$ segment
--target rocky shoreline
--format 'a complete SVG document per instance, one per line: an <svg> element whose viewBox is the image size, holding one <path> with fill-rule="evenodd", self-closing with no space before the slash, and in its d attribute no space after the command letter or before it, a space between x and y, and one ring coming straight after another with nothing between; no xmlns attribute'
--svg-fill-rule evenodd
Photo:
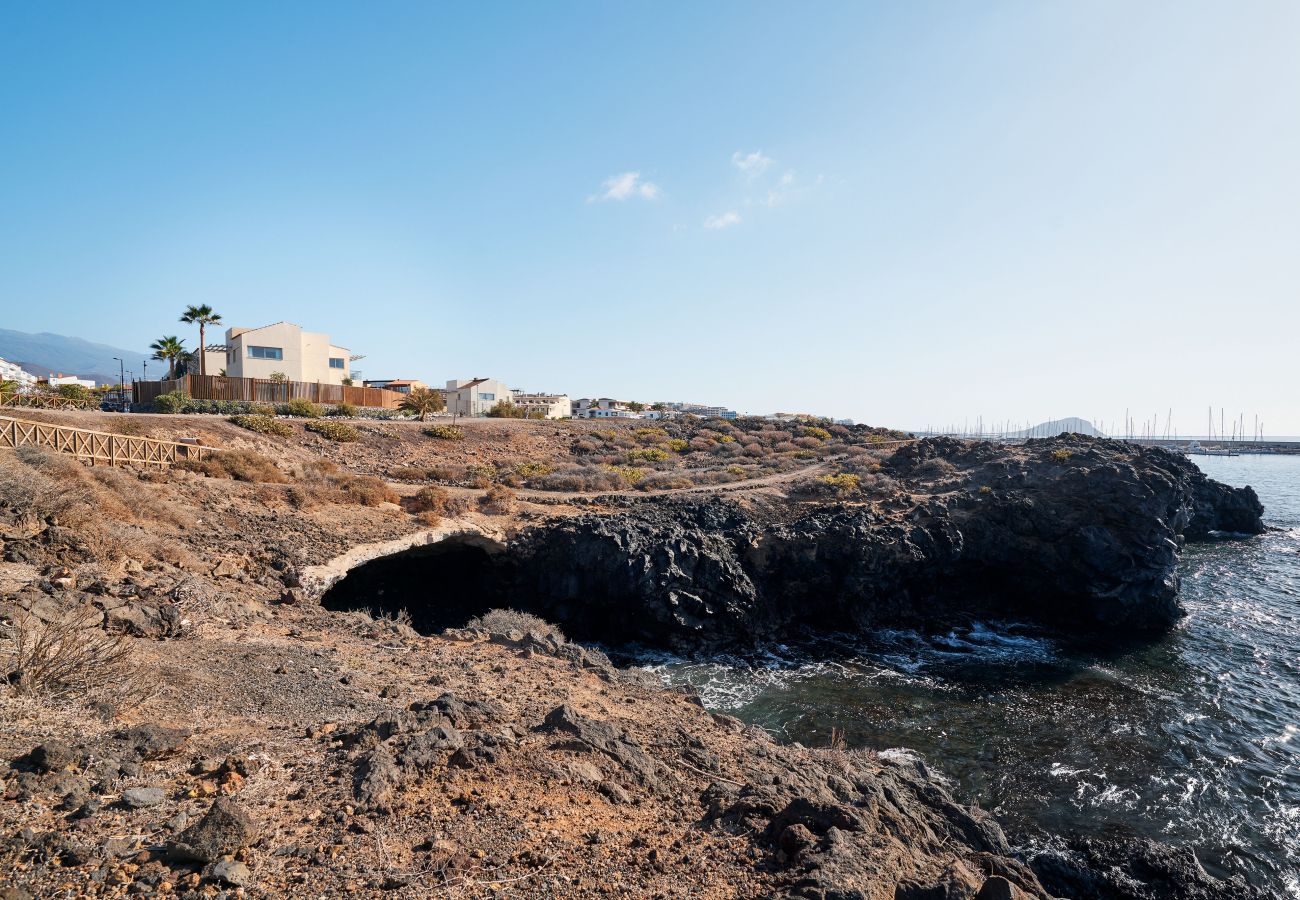
<svg viewBox="0 0 1300 900"><path fill-rule="evenodd" d="M1077 436L1030 442L1015 455L993 446L937 438L906 446L882 463L881 471L921 493L914 474L937 459L950 469L943 492L919 496L903 494L879 504L743 502L721 497L636 500L621 512L586 514L527 527L492 556L464 562L485 605L518 607L558 623L576 637L611 645L636 644L686 653L741 649L788 638L797 631L850 632L969 616L1013 615L1076 635L1138 636L1166 630L1184 613L1178 601L1177 557L1182 544L1221 534L1262 533L1262 506L1251 488L1235 489L1209 480L1184 458L1173 453ZM420 583L425 566L384 570L382 561L358 578L366 595L382 589L409 599L415 616L422 596L438 605L438 587ZM349 586L341 585L332 599L345 604Z"/></svg>
<svg viewBox="0 0 1300 900"><path fill-rule="evenodd" d="M1179 616L1175 562L1182 541L1261 530L1258 498L1209 481L1184 459L1162 452L1072 436L1011 449L936 440L905 447L879 465L902 489L870 502L789 497L616 499L602 509L520 514L511 522L458 522L439 545L402 540L396 520L326 507L311 524L289 509L218 541L180 529L184 547L109 572L84 565L88 532L11 510L3 536L12 577L3 615L55 622L70 609L97 612L96 630L132 636L132 673L152 688L141 700L106 691L77 702L4 697L1 749L12 764L0 777L0 896L324 896L787 897L910 900L1071 896L1112 898L1257 897L1260 893L1204 874L1191 851L1129 839L1070 841L1055 850L1018 854L989 814L956 803L943 780L910 754L778 743L762 730L702 709L697 698L661 687L533 620L464 629L464 618L497 607L523 607L559 624L576 640L634 641L696 653L744 646L812 625L839 630L1008 609L1063 630L1144 634L1167 627ZM211 519L224 505L266 503L266 491L192 478L130 485L137 502L186 506ZM322 609L303 586L314 543L339 545L342 520L401 550L383 558L349 547L355 566L330 586ZM423 635L387 611L408 607Z"/></svg>

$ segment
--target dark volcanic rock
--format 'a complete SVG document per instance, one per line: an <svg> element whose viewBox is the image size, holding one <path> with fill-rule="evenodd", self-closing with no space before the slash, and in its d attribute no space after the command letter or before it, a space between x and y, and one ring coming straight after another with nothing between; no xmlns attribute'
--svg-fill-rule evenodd
<svg viewBox="0 0 1300 900"><path fill-rule="evenodd" d="M497 575L500 589L579 638L690 650L739 646L781 637L804 624L825 631L929 622L944 616L1011 614L1080 632L1130 633L1165 629L1179 617L1177 552L1184 540L1204 539L1213 532L1260 533L1262 506L1251 488L1236 489L1214 482L1179 454L1130 444L1068 435L1011 449L941 438L907 445L887 461L885 469L926 500L901 503L906 511L886 514L869 505L788 506L758 510L721 499L644 501L614 515L588 515L546 524L523 533ZM943 483L925 480L942 459Z"/></svg>
<svg viewBox="0 0 1300 900"><path fill-rule="evenodd" d="M256 839L258 831L256 824L246 811L235 801L223 797L215 800L208 812L197 822L184 830L176 839L172 846L173 854L179 857L205 863L213 863L246 847Z"/></svg>
<svg viewBox="0 0 1300 900"><path fill-rule="evenodd" d="M1042 852L1032 860L1031 866L1045 887L1061 896L1094 898L1098 900L1265 900L1269 895L1237 878L1230 881L1216 879L1204 871L1191 847L1174 847L1143 838L1121 837L1070 840L1067 850Z"/></svg>

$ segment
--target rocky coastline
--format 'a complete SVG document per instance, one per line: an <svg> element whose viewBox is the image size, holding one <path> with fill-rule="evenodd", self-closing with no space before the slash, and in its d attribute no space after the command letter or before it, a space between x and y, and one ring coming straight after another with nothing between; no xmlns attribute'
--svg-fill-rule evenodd
<svg viewBox="0 0 1300 900"><path fill-rule="evenodd" d="M70 609L96 612L96 629L130 638L134 671L153 691L130 702L114 694L71 706L6 697L0 801L1 896L320 896L789 897L888 900L1096 897L1119 900L1264 896L1246 885L1207 876L1191 852L1133 839L1067 840L1049 851L1018 852L989 813L957 803L943 779L910 754L788 744L612 664L589 644L640 643L697 655L755 645L809 627L842 630L1009 611L1065 632L1138 636L1169 628L1180 614L1175 563L1183 542L1262 530L1258 498L1210 481L1180 456L1069 435L1012 449L934 439L906 446L878 464L899 489L869 501L791 496L611 498L597 509L527 510L507 522L462 517L438 544L406 540L396 517L327 507L309 518L288 508L217 540L179 528L184 547L109 572L88 568L87 532L8 509L3 554L16 573L4 595L4 616L56 621ZM137 502L184 506L209 520L236 502L243 515L268 499L262 487L184 478L131 484ZM357 561L320 586L303 577L324 545ZM378 557L340 539L340 521L394 552ZM559 629L528 618L464 620L506 606L538 614Z"/></svg>

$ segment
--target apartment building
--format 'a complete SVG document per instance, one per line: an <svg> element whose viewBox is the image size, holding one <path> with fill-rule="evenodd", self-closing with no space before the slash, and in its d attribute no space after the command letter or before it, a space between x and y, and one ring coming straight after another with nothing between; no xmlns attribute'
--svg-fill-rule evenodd
<svg viewBox="0 0 1300 900"><path fill-rule="evenodd" d="M38 376L25 370L15 363L0 359L0 381L11 381L16 382L20 391L25 391L34 387L38 380Z"/></svg>
<svg viewBox="0 0 1300 900"><path fill-rule="evenodd" d="M638 419L643 418L641 411L631 409L628 402L615 400L611 398L581 398L572 404L572 414L574 418L589 418L608 419L612 418L627 419Z"/></svg>
<svg viewBox="0 0 1300 900"><path fill-rule="evenodd" d="M572 402L566 394L555 395L544 393L533 393L514 389L512 402L523 409L531 417L539 417L553 419L570 418L573 414Z"/></svg>
<svg viewBox="0 0 1300 900"><path fill-rule="evenodd" d="M227 330L224 344L206 346L205 351L207 372L211 375L222 373L229 377L267 379L274 375L283 375L286 380L310 383L341 384L350 377L350 362L360 358L344 348L333 344L327 334L306 331L294 323L280 322L258 328L231 327Z"/></svg>

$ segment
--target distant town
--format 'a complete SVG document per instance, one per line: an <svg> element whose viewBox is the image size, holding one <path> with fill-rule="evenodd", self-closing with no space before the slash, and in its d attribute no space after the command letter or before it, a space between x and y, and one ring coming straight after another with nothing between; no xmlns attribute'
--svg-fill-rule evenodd
<svg viewBox="0 0 1300 900"><path fill-rule="evenodd" d="M314 398L324 396L321 389L369 389L375 393L333 392L342 402L396 408L411 395L439 395L429 414L457 417L499 417L545 419L673 419L681 416L734 419L741 414L726 405L675 400L642 401L602 396L573 397L567 392L527 390L492 377L451 378L438 388L408 373L396 373L404 377L363 378L353 364L366 357L334 342L327 333L308 331L298 324L282 321L258 327L227 327L221 342L207 342L207 327L223 324L219 315L207 307L189 307L180 321L200 326L201 353L185 348L186 339L164 335L151 345L152 357L141 364L147 372L150 360L159 365L156 378L136 377L123 358L112 357L120 369L116 378L51 370L41 361L0 361L0 381L9 393L28 394L57 391L69 397L83 392L104 396L106 404L148 406L160 394L176 391L202 400L259 399L261 383L284 386L287 397L298 393L293 386L312 387ZM776 412L763 416L777 421L810 418L805 414ZM230 385L237 380L249 383L241 386L247 397L235 397ZM853 425L851 419L835 419L836 424ZM220 379L222 384L209 383L206 379Z"/></svg>

